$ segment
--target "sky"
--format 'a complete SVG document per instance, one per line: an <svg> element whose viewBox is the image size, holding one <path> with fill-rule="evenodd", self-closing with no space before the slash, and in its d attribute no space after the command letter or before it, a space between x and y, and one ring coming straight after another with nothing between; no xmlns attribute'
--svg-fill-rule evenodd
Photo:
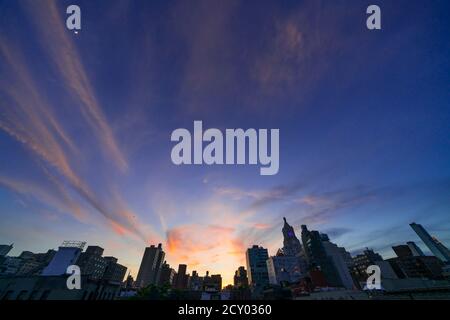
<svg viewBox="0 0 450 320"><path fill-rule="evenodd" d="M214 0L170 1L154 0L41 1L0 0L0 243L14 243L13 256L24 250L39 252L58 247L64 240L80 240L105 248L105 255L114 255L136 276L145 246L162 243L168 263L176 269L179 263L188 263L188 271L221 273L225 284L231 283L235 269L245 264L245 249L256 243L267 248L272 256L282 244L282 217L286 217L300 238L300 225L329 234L331 240L354 254L369 246L387 258L394 256L391 246L413 240L428 252L408 224L416 221L450 247L450 35L449 1L376 1L381 8L382 30L366 29L368 1L256 1ZM171 132L179 127L193 131L194 120L202 120L204 128L280 129L280 169L277 175L261 176L256 165L174 165L171 160ZM81 29L77 34L66 28L66 7L72 3L81 7Z"/></svg>

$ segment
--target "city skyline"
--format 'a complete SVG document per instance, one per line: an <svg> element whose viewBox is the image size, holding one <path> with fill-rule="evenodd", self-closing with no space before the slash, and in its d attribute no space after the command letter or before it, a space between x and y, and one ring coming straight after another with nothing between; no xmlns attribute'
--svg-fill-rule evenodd
<svg viewBox="0 0 450 320"><path fill-rule="evenodd" d="M75 1L82 10L82 29L76 34L65 27L66 8L72 1L0 1L0 244L15 244L12 255L24 250L39 252L44 248L55 248L65 239L82 240L105 248L105 255L117 257L136 278L144 248L161 242L170 265L186 264L189 271L221 273L224 285L232 283L235 269L245 264L245 251L255 244L268 248L270 256L282 247L283 216L299 235L302 226L328 234L331 240L355 254L368 246L386 257L395 255L390 247L414 240L426 254L430 253L408 225L414 221L422 225L445 245L450 248L450 180L449 109L450 47L447 37L450 23L446 14L450 9L449 1L378 1L383 13L383 30L369 31L365 25L367 2L358 0L346 5L340 2L294 1L216 1L169 2L155 1ZM175 166L171 160L171 133L178 128L192 128L193 121L202 121L206 128L278 128L280 132L279 172L272 176L260 176L258 166Z"/></svg>
<svg viewBox="0 0 450 320"><path fill-rule="evenodd" d="M152 244L146 247L142 255L139 271L132 275L130 270L126 267L128 277L133 276L135 280L135 286L138 288L143 288L151 284L156 285L161 285L159 276L165 264L168 268L172 269L166 259L167 257L160 242L158 245ZM246 267L245 272L248 272L249 268L248 251L255 250L262 250L267 253L267 257L263 259L264 261L273 259L282 251L283 255L294 256L305 252L304 246L299 242L294 228L290 226L285 217L283 217L283 228L280 230L283 235L283 246L279 246L276 254L270 254L266 247L255 244L246 249ZM424 234L429 235L426 229L421 224L411 223L410 226L420 240L410 240L403 243L399 241L399 245L390 247L395 254L388 258L401 256L397 250L402 247L407 247L410 254L420 256L436 257L444 263L448 262L445 257L439 254L436 256L432 251L429 244L424 243L420 236ZM66 247L74 248L81 253L83 248L86 244L85 242L70 240L64 240L62 244L59 248ZM186 290L188 283L188 279L194 275L198 276L201 274L194 268L189 269L189 265L180 262L177 268L183 267L183 274L189 276L185 280ZM6 245L1 245L5 252L1 254L12 256L10 251L14 248L14 244ZM238 266L231 277L232 281L224 283L223 287L231 285L235 282L236 272L244 266ZM105 249L96 245L89 245L90 250L101 250L100 257ZM306 265L300 264L300 270L292 272L302 272L299 274L304 274L308 269ZM352 258L357 255L368 250L373 251L366 247L356 252L352 252ZM330 241L328 235L320 231L311 230L319 233L321 238L325 237L324 241ZM214 273L206 267L199 269L207 270L203 273L207 276ZM308 233L309 232L304 224L302 227L302 236L305 229ZM417 246L417 242L426 247L425 250ZM228 275L219 274L222 278L229 279ZM450 254L450 252L445 246L446 255ZM115 259L116 264L118 259L114 257L105 257ZM249 282L252 282L251 275L249 273ZM342 249L346 252L346 247L337 247ZM433 237L433 239L439 243L439 239ZM173 286L177 288L176 279ZM47 248L50 252L54 248ZM66 272L62 269L57 272ZM333 254L328 252L330 258ZM422 231L417 232L418 227ZM179 271L175 273L175 279ZM22 253L30 251L23 250ZM382 259L386 259L385 255ZM432 248L435 245L431 244ZM145 278L147 280L140 280Z"/></svg>

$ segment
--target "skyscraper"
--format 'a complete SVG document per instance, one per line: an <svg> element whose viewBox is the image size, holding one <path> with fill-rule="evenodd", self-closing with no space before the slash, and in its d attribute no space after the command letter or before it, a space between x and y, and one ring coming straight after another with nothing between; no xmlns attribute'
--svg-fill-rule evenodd
<svg viewBox="0 0 450 320"><path fill-rule="evenodd" d="M297 238L293 227L289 225L285 217L283 217L284 222L282 230L283 236L283 248L277 252L276 256L271 258L267 263L269 274L269 280L272 279L270 283L280 282L274 278L279 278L278 273L284 279L288 278L287 282L295 282L299 280L302 274L306 272L307 266L304 250L299 239ZM284 275L287 271L288 277Z"/></svg>
<svg viewBox="0 0 450 320"><path fill-rule="evenodd" d="M421 224L411 223L410 225L411 227L435 256L444 262L450 262L450 253L448 249L441 243L435 238L430 235Z"/></svg>
<svg viewBox="0 0 450 320"><path fill-rule="evenodd" d="M327 253L322 241L328 239L322 237L318 231L309 231L306 226L307 225L302 225L302 240L305 253L308 264L311 269L319 268L322 273L324 274L328 285L332 287L339 287L343 286L343 284L338 273L337 269L334 264L333 260Z"/></svg>
<svg viewBox="0 0 450 320"><path fill-rule="evenodd" d="M189 280L187 273L187 265L185 264L179 264L178 271L175 277L174 283L174 287L177 289L186 289L188 285L188 278Z"/></svg>
<svg viewBox="0 0 450 320"><path fill-rule="evenodd" d="M269 283L268 272L266 262L269 257L267 249L253 244L252 248L248 248L246 252L246 258L248 274L249 281L252 287L257 287L261 288Z"/></svg>
<svg viewBox="0 0 450 320"><path fill-rule="evenodd" d="M285 217L283 217L284 223L282 230L283 236L283 246L284 244L283 250L284 254L288 256L296 256L300 254L302 250L302 247L300 242L298 238L297 238L293 227L287 223L287 221Z"/></svg>
<svg viewBox="0 0 450 320"><path fill-rule="evenodd" d="M156 248L154 245L145 248L144 254L142 259L137 277L136 284L137 287L145 287L151 284L156 284L159 282L159 278L162 265L164 261L165 254L160 243Z"/></svg>

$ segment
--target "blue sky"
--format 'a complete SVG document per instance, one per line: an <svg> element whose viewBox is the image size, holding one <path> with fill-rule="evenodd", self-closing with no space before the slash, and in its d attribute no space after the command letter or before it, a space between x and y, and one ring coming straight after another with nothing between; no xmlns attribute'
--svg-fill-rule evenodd
<svg viewBox="0 0 450 320"><path fill-rule="evenodd" d="M285 216L299 234L300 224L329 233L331 240L355 253L370 246L387 257L394 255L389 246L418 239L408 225L415 220L449 246L450 137L450 51L449 1L378 1L382 14L382 31L368 31L365 25L367 1L25 1L1 0L0 11L0 243L15 243L14 254L26 250L41 251L56 247L65 239L84 240L101 246L136 273L145 244L163 242L169 264L187 263L189 271L222 273L228 283L235 269L244 263L244 249L255 243L268 247L272 254L282 245L281 218ZM276 176L259 176L259 166L174 166L170 160L170 133L177 128L193 129L193 120L202 120L205 128L280 128L280 170ZM65 7L76 2L82 11L82 28L77 35L65 28Z"/></svg>

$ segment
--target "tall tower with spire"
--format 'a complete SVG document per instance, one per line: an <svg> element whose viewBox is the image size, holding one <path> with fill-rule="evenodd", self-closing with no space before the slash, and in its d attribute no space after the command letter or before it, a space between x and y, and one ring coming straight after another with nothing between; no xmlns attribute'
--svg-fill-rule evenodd
<svg viewBox="0 0 450 320"><path fill-rule="evenodd" d="M284 237L283 244L284 245L283 249L283 253L286 255L291 256L296 256L302 253L302 247L300 242L298 238L296 237L295 232L293 227L287 223L287 221L285 217L283 217L284 223L282 230L283 236Z"/></svg>

